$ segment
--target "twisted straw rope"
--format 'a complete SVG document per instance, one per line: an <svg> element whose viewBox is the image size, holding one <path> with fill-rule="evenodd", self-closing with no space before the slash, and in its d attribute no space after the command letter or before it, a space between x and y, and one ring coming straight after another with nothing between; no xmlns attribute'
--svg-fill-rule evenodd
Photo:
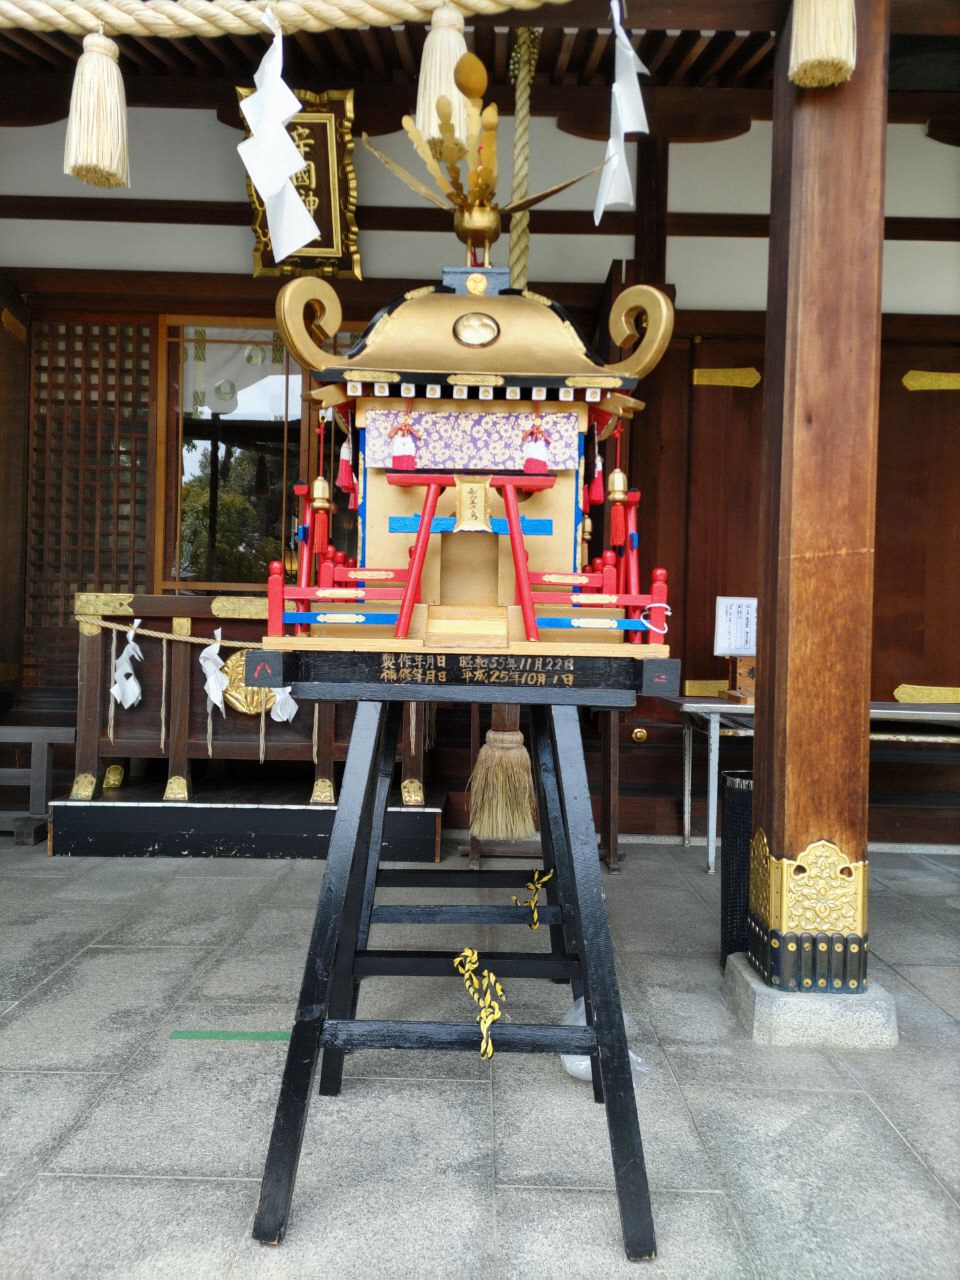
<svg viewBox="0 0 960 1280"><path fill-rule="evenodd" d="M78 622L86 622L114 632L123 632L132 631L135 635L158 639L162 641L171 641L206 646L217 643L215 637L206 637L190 635L182 635L175 633L111 622L97 615L77 614L74 619ZM226 639L222 639L218 642L222 648L228 648L254 650L262 648L262 644Z"/></svg>
<svg viewBox="0 0 960 1280"><path fill-rule="evenodd" d="M58 31L78 35L96 31L102 24L103 34L169 38L216 37L226 34L262 36L268 33L262 16L269 3L284 33L391 26L403 23L428 23L438 0L415 3L411 0L347 0L0 0L0 29L21 29L40 32ZM564 4L570 0L456 0L456 6L466 15L495 15L510 10L533 10L543 3Z"/></svg>
<svg viewBox="0 0 960 1280"><path fill-rule="evenodd" d="M529 137L531 84L539 47L539 33L521 27L517 32L511 67L515 84L515 121L512 201L524 199L529 193ZM524 210L511 215L509 246L509 265L512 288L525 289L528 281L529 233L530 210Z"/></svg>

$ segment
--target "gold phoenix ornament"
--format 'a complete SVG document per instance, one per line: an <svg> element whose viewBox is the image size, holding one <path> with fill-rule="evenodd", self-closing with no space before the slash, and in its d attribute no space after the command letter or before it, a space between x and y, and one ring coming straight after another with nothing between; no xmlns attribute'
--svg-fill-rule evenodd
<svg viewBox="0 0 960 1280"><path fill-rule="evenodd" d="M440 137L426 139L408 114L401 122L416 151L442 195L438 195L430 187L376 148L365 133L361 136L365 147L392 173L409 188L439 208L453 210L455 234L467 247L467 266L472 264L474 254L482 251L483 266L489 266L490 246L501 236L501 216L527 210L597 172L602 165L535 194L501 206L496 202L498 109L494 103L483 106L482 99L488 84L487 70L475 55L467 53L458 62L455 71L455 84L467 101L466 140L457 137L453 122L453 106L447 96L437 98Z"/></svg>

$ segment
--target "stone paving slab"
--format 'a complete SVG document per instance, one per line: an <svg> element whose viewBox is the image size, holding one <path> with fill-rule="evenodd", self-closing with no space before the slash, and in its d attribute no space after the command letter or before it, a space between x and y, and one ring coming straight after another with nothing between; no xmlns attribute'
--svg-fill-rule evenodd
<svg viewBox="0 0 960 1280"><path fill-rule="evenodd" d="M249 1235L287 1042L170 1041L170 1029L290 1030L323 863L133 859L55 860L0 839L0 1011L0 1099L0 1165L10 1170L0 1197L0 1277L22 1278L309 1278L552 1277L573 1280L640 1274L623 1256L603 1109L593 1103L591 1085L568 1078L554 1055L423 1054L369 1051L348 1056L341 1096L313 1099L287 1238L280 1248L261 1248ZM702 873L703 848L627 846L622 875L604 876L630 1043L652 1069L635 1085L654 1201L660 1255L642 1271L680 1277L954 1278L960 1249L958 1186L960 1024L949 1010L958 961L945 943L955 920L959 859L883 856L874 900L881 948L870 972L897 1000L902 1042L898 1050L863 1053L763 1049L752 1044L722 1002L717 958L719 878ZM471 1015L459 978L383 979L365 984L360 1014L466 1021ZM372 944L444 949L545 949L548 931L386 926ZM517 1022L558 1022L572 1001L568 986L508 979L505 1016ZM19 951L36 986L16 1004L6 914L20 922ZM445 890L442 899L470 901L471 893ZM13 1116L18 1142L3 1144ZM99 946L107 931L124 946Z"/></svg>
<svg viewBox="0 0 960 1280"><path fill-rule="evenodd" d="M42 1176L17 1203L15 1214L7 1214L0 1227L4 1275L19 1280L181 1280L224 1276L242 1242L256 1203L257 1184L167 1180Z"/></svg>
<svg viewBox="0 0 960 1280"><path fill-rule="evenodd" d="M655 1260L638 1263L627 1261L622 1251L617 1201L613 1191L570 1191L498 1186L496 1199L498 1240L500 1248L496 1275L502 1280L634 1280L649 1276L687 1280L747 1280L757 1275L725 1198L719 1194L674 1192L654 1189L652 1197L658 1252Z"/></svg>
<svg viewBox="0 0 960 1280"><path fill-rule="evenodd" d="M68 1071L114 1071L121 1067L158 1022L164 1010L177 999L209 954L198 947L115 948L97 947L85 951L9 1011L0 1021L0 1067Z"/></svg>
<svg viewBox="0 0 960 1280"><path fill-rule="evenodd" d="M232 1041L170 1039L170 1030L288 1030L293 1016L293 1004L245 1006L181 1004L140 1048L139 1052L53 1159L50 1167L57 1172L201 1178L258 1178L262 1172L287 1046L285 1041Z"/></svg>
<svg viewBox="0 0 960 1280"><path fill-rule="evenodd" d="M544 1056L544 1067L533 1084L524 1084L515 1078L494 1077L493 1095L496 1132L496 1177L498 1184L605 1189L614 1185L605 1108L594 1102L591 1085L567 1075L556 1058ZM667 1068L661 1068L641 1077L634 1089L649 1180L659 1187L687 1189L715 1189L717 1184L681 1093Z"/></svg>
<svg viewBox="0 0 960 1280"><path fill-rule="evenodd" d="M902 976L920 990L936 1005L955 1019L960 1019L960 965L947 965L926 964L922 965L902 965L899 970Z"/></svg>
<svg viewBox="0 0 960 1280"><path fill-rule="evenodd" d="M756 1091L733 1093L708 1088L684 1090L700 1133L765 1276L803 1276L884 1277L890 1280L955 1279L960 1246L960 1216L955 1205L867 1095L834 1093L825 1106L823 1094Z"/></svg>
<svg viewBox="0 0 960 1280"><path fill-rule="evenodd" d="M11 1071L0 1071L0 1205L10 1198L41 1166L63 1137L92 1105L111 1079L109 1075L93 1074Z"/></svg>

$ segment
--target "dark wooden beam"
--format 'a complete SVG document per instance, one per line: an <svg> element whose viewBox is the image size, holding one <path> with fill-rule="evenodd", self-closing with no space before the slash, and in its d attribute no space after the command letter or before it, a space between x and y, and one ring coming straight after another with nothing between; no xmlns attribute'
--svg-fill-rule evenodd
<svg viewBox="0 0 960 1280"><path fill-rule="evenodd" d="M631 28L652 31L678 30L776 32L784 27L790 6L789 0L673 0L630 0L627 17ZM541 28L577 27L583 30L595 30L609 22L609 6L606 0L572 0L565 4L544 4L536 10L511 11L489 17L474 15L467 19L469 26L535 26ZM895 34L960 35L960 14L956 0L892 0L891 30Z"/></svg>
<svg viewBox="0 0 960 1280"><path fill-rule="evenodd" d="M0 277L28 303L39 311L59 313L95 310L147 314L170 312L196 314L209 313L271 317L277 292L284 281L277 277L211 273L0 267ZM347 321L366 321L383 306L424 283L422 278L379 278L359 281L351 278L331 281L342 303ZM577 320L593 320L602 285L591 283L532 281L530 287L566 307Z"/></svg>
<svg viewBox="0 0 960 1280"><path fill-rule="evenodd" d="M250 205L244 201L199 201L168 199L145 200L108 196L73 197L0 195L0 219L204 226L249 226L251 219ZM641 245L657 239L657 233L639 225L638 214L632 211L612 211L605 214L599 227L595 226L591 210L539 209L531 211L531 229L535 234L578 237L594 234L617 236L635 235L638 255L646 261ZM771 224L768 214L664 212L656 219L656 226L665 225L666 236L713 238L767 238ZM430 206L360 206L356 211L357 226L364 231L437 233L451 230L450 215ZM960 219L945 217L886 217L884 239L897 241L960 242ZM666 164L664 140L649 137L638 139L639 151L654 158L645 162L638 175L638 209L650 209L654 192L662 190L660 174ZM509 230L510 216L504 215L504 230Z"/></svg>
<svg viewBox="0 0 960 1280"><path fill-rule="evenodd" d="M755 760L754 827L764 830L773 857L795 859L814 841L829 840L855 861L867 857L868 745L880 350L888 0L857 0L858 70L851 82L831 91L800 92L786 79L786 40L778 58L775 93L770 262L767 315L760 542L762 553ZM832 909L842 884L838 875L829 910L815 931L861 933Z"/></svg>
<svg viewBox="0 0 960 1280"><path fill-rule="evenodd" d="M729 88L695 88L665 86L645 88L644 98L653 133L679 141L728 137L747 130L752 120L770 120L772 97L769 89ZM222 121L241 129L234 78L193 75L178 76L140 75L127 77L126 92L129 107L172 107L215 110ZM36 125L66 118L73 76L65 73L10 73L0 79L0 125ZM610 90L604 85L572 85L536 82L532 94L532 114L557 118L561 128L578 136L606 139L609 129ZM383 133L397 131L400 116L415 109L416 86L412 83L380 83L369 81L355 87L355 132ZM948 92L899 92L888 95L888 119L892 122L924 123L934 117L945 132L960 118L960 94ZM489 96L503 115L513 115L513 87L494 86ZM342 72L328 87L350 87Z"/></svg>

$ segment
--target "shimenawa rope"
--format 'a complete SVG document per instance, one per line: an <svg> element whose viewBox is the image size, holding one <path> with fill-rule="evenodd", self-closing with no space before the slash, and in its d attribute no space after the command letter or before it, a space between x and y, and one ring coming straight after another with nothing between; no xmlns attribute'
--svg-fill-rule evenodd
<svg viewBox="0 0 960 1280"><path fill-rule="evenodd" d="M224 35L263 36L266 30L262 12L271 7L284 33L393 26L404 23L428 24L437 3L413 3L409 0L267 0L0 0L0 29L19 29L41 32L59 31L80 36L101 29L108 36L120 35L169 38L216 37ZM529 11L544 4L563 5L569 0L457 0L456 7L466 15L495 15L511 10Z"/></svg>

